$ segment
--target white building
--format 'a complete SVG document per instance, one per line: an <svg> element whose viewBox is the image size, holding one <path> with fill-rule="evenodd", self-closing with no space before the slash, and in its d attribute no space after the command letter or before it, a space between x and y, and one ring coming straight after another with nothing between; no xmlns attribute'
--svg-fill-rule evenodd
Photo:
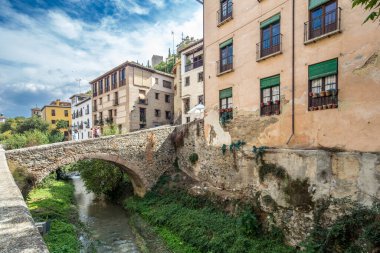
<svg viewBox="0 0 380 253"><path fill-rule="evenodd" d="M203 114L195 113L189 113L189 110L200 104L204 104L204 85L203 78L204 80L203 67L203 39L194 42L179 51L181 55L181 88L182 110L182 123L187 123L194 120L199 118L203 118Z"/></svg>
<svg viewBox="0 0 380 253"><path fill-rule="evenodd" d="M0 123L5 123L6 119L6 117L2 114L0 114Z"/></svg>
<svg viewBox="0 0 380 253"><path fill-rule="evenodd" d="M83 140L87 139L92 138L92 130L91 130L93 126L92 121L92 105L91 96L87 94L76 94L69 98L72 100L71 106L72 105L71 111L72 113L72 140Z"/></svg>

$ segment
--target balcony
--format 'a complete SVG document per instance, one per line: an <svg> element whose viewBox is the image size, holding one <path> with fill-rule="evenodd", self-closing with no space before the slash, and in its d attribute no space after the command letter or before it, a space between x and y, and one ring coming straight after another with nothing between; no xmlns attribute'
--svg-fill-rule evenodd
<svg viewBox="0 0 380 253"><path fill-rule="evenodd" d="M262 41L256 44L256 61L261 61L274 56L282 53L282 34L278 34L266 40L262 40Z"/></svg>
<svg viewBox="0 0 380 253"><path fill-rule="evenodd" d="M100 126L104 125L104 124L103 120L95 120L94 126L95 125Z"/></svg>
<svg viewBox="0 0 380 253"><path fill-rule="evenodd" d="M219 61L217 61L217 76L219 76L226 73L233 71L233 56L228 56Z"/></svg>
<svg viewBox="0 0 380 253"><path fill-rule="evenodd" d="M143 105L148 105L148 99L139 99L138 102L138 104Z"/></svg>
<svg viewBox="0 0 380 253"><path fill-rule="evenodd" d="M340 32L341 30L341 9L340 7L336 9L326 13L323 15L314 19L304 23L304 44L308 44L327 37L331 36Z"/></svg>
<svg viewBox="0 0 380 253"><path fill-rule="evenodd" d="M113 121L113 117L110 117L105 119L106 123L110 125L111 124L113 124L114 120Z"/></svg>
<svg viewBox="0 0 380 253"><path fill-rule="evenodd" d="M281 101L277 100L273 103L272 101L268 101L267 103L261 103L261 116L279 115L280 113L280 102Z"/></svg>
<svg viewBox="0 0 380 253"><path fill-rule="evenodd" d="M224 9L220 9L217 13L217 26L219 27L224 24L233 19L233 5L234 4L230 3Z"/></svg>
<svg viewBox="0 0 380 253"><path fill-rule="evenodd" d="M185 68L185 72L187 72L197 68L203 66L203 59L196 61L186 65Z"/></svg>

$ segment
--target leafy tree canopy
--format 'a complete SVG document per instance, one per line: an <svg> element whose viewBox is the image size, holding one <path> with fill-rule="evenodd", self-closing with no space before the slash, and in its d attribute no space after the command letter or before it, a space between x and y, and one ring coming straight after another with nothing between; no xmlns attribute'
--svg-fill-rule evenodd
<svg viewBox="0 0 380 253"><path fill-rule="evenodd" d="M68 127L68 122L64 120L58 120L56 123L56 128L59 129L67 129Z"/></svg>
<svg viewBox="0 0 380 253"><path fill-rule="evenodd" d="M370 13L367 17L364 22L366 22L370 20L375 21L379 19L380 15L380 0L352 0L353 4L351 5L354 7L359 5L363 6L365 10L370 11Z"/></svg>

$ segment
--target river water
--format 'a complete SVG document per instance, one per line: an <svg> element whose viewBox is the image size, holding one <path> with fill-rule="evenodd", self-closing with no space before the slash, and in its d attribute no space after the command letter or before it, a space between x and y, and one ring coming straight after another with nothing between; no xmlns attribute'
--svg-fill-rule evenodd
<svg viewBox="0 0 380 253"><path fill-rule="evenodd" d="M111 203L102 199L95 198L94 193L88 193L83 182L79 176L72 176L72 181L75 187L75 197L79 213L80 221L85 224L90 234L81 236L84 247L81 252L86 253L89 251L88 246L90 241L98 253L110 253L108 252L122 253L126 252L131 253L139 252L138 248L135 242L135 237L129 224L128 223L128 216L125 210L120 206Z"/></svg>

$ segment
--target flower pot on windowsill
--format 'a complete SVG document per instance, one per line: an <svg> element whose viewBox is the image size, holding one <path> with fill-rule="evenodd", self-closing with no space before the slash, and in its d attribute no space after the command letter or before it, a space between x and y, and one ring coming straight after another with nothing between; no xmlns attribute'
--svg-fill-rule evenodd
<svg viewBox="0 0 380 253"><path fill-rule="evenodd" d="M314 107L309 107L309 111L313 111L314 109Z"/></svg>
<svg viewBox="0 0 380 253"><path fill-rule="evenodd" d="M277 109L275 112L276 115L279 115L280 113L279 109L278 111Z"/></svg>
<svg viewBox="0 0 380 253"><path fill-rule="evenodd" d="M234 110L232 108L228 108L227 107L226 112L232 112Z"/></svg>
<svg viewBox="0 0 380 253"><path fill-rule="evenodd" d="M322 110L323 107L322 106L318 106L318 110Z"/></svg>
<svg viewBox="0 0 380 253"><path fill-rule="evenodd" d="M321 91L320 96L322 97L326 96L326 92L325 91Z"/></svg>
<svg viewBox="0 0 380 253"><path fill-rule="evenodd" d="M268 100L267 105L270 106L272 102L270 100L269 102Z"/></svg>
<svg viewBox="0 0 380 253"><path fill-rule="evenodd" d="M332 107L333 108L337 108L339 106L337 104L333 104Z"/></svg>
<svg viewBox="0 0 380 253"><path fill-rule="evenodd" d="M281 101L277 100L276 99L275 104L279 105L277 104L280 104L280 102Z"/></svg>
<svg viewBox="0 0 380 253"><path fill-rule="evenodd" d="M316 106L313 107L314 111L318 111L316 110L320 109Z"/></svg>
<svg viewBox="0 0 380 253"><path fill-rule="evenodd" d="M318 98L319 97L319 93L313 93L313 98Z"/></svg>
<svg viewBox="0 0 380 253"><path fill-rule="evenodd" d="M333 106L333 104L328 104L327 107L329 109L331 109Z"/></svg>
<svg viewBox="0 0 380 253"><path fill-rule="evenodd" d="M327 105L323 105L323 107L322 105L323 109L327 109Z"/></svg>
<svg viewBox="0 0 380 253"><path fill-rule="evenodd" d="M221 113L225 112L225 109L221 109L219 110L220 112Z"/></svg>
<svg viewBox="0 0 380 253"><path fill-rule="evenodd" d="M328 90L324 93L326 93L326 96L331 96L331 90Z"/></svg>

